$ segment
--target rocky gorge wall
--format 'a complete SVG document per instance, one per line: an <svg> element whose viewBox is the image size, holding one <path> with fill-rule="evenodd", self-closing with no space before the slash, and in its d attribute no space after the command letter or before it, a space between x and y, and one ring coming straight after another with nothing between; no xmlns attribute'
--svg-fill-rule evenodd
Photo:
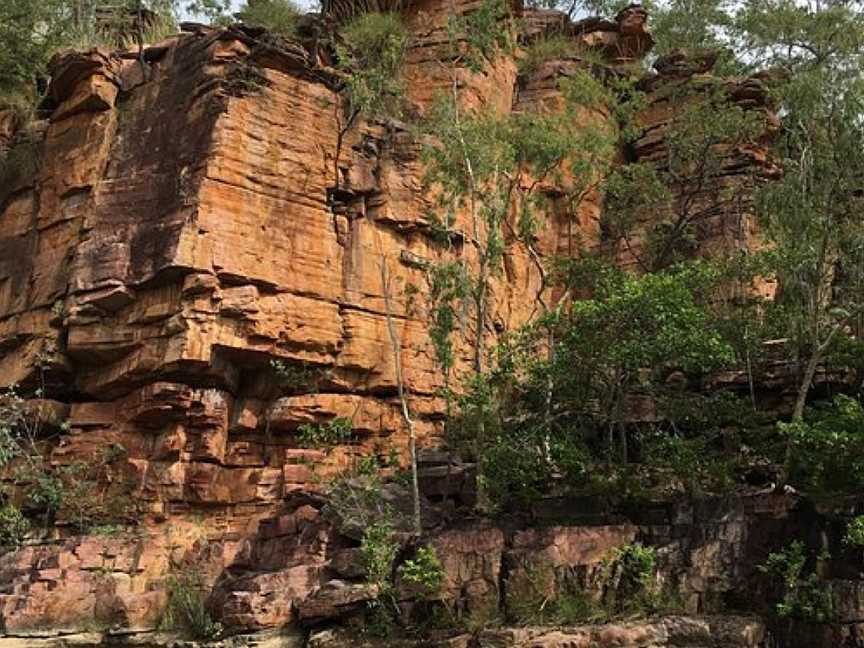
<svg viewBox="0 0 864 648"><path fill-rule="evenodd" d="M455 257L476 263L469 245L438 246L427 224L433 201L424 188L420 146L405 125L360 122L341 137L338 80L310 31L295 41L274 41L241 26L219 29L193 25L180 35L134 52L69 52L54 60L47 118L26 127L40 161L35 174L21 174L0 186L0 385L36 395L31 404L46 431L48 460L55 468L105 460L111 467L105 498L127 503L137 528L114 537L73 534L69 512L61 511L53 530L0 558L0 623L5 634L37 646L35 635L61 631L80 645L151 640L166 601L166 575L193 566L213 589L208 603L216 618L233 632L288 631L259 640L302 646L307 627L352 616L372 595L358 571L357 540L326 519L321 493L330 478L369 457L407 462L407 435L399 409L395 362L387 326L388 309L395 324L407 392L424 458L420 474L431 513L426 523L446 569L446 599L465 614L499 613L526 564L541 555L554 571L587 582L609 550L638 538L661 547L664 576L679 582L689 614L717 613L764 549L757 539L780 524L798 525L795 501L767 496L713 511L662 510L654 521L621 512L579 520L579 504L567 504L565 520L499 525L456 517L447 502L470 503L472 469L438 453L446 412L440 389L445 384L429 338L428 263ZM618 639L597 639L604 629L585 629L552 640L540 630L455 638L453 646L701 645L722 635L729 646L768 646L765 630L757 620L719 621L729 632L685 620L620 629ZM504 112L540 110L557 98L559 81L585 65L576 55L547 61L523 75L512 58L500 57L481 74L460 70L460 97L466 106ZM483 332L467 331L456 350L456 372L471 364L471 335L494 339L530 319L542 281L525 246L508 240L503 275L492 283L492 309ZM441 72L447 14L476 7L423 0L405 11L414 40L406 61L407 94L418 114L449 81ZM640 60L652 46L644 9L633 6L611 21L590 20L565 27L568 36L618 67ZM536 245L543 256L614 246L603 238L600 195L586 199L574 215L552 210ZM706 68L668 65L652 78L643 136L634 147L638 159L660 156L671 110L662 88L711 72ZM700 240L707 251L758 244L753 223L742 211L719 210L705 217ZM350 418L351 440L325 451L301 447L297 437L301 425ZM760 78L727 80L732 100L760 111L768 104ZM524 11L529 38L562 28L560 13ZM732 184L742 165L765 164L764 151L732 151L725 180ZM321 634L308 645L350 645L347 639ZM273 369L274 360L295 370L293 383ZM600 112L586 117L586 129L612 118ZM112 638L79 632L112 629ZM632 264L626 253L614 249L622 265ZM389 493L397 507L405 493ZM464 214L455 229L469 230Z"/></svg>

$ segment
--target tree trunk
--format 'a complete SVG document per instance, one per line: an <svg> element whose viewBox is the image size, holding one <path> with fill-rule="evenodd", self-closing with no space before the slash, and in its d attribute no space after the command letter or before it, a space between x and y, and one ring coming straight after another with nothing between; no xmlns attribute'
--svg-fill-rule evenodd
<svg viewBox="0 0 864 648"><path fill-rule="evenodd" d="M402 416L409 431L409 449L412 479L413 517L413 527L415 534L419 537L422 533L422 524L417 461L416 434L408 403L403 380L401 358L401 346L395 328L392 316L389 275L386 256L381 262L381 275L387 327L394 359L397 387L401 408Z"/></svg>
<svg viewBox="0 0 864 648"><path fill-rule="evenodd" d="M836 323L824 341L815 348L809 359L797 391L797 395L792 417L792 423L798 423L802 421L807 399L818 367L837 333L842 329L846 320ZM791 435L787 435L783 468L777 488L781 489L787 484L793 457L793 440Z"/></svg>

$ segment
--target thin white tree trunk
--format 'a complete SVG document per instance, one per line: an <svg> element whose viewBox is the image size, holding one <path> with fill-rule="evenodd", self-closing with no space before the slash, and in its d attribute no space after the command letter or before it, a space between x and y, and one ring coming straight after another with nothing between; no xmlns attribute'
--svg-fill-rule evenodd
<svg viewBox="0 0 864 648"><path fill-rule="evenodd" d="M401 345L397 335L392 315L389 272L386 256L381 259L381 276L387 326L394 361L398 394L400 401L402 416L409 431L409 446L412 480L413 518L413 527L415 534L419 537L422 533L422 526L416 444L416 432L411 416L404 385L401 360Z"/></svg>

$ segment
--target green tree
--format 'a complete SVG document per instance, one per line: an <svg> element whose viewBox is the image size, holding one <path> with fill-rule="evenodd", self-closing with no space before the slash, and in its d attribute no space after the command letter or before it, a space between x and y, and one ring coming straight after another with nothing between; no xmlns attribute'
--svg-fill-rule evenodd
<svg viewBox="0 0 864 648"><path fill-rule="evenodd" d="M231 0L195 0L187 3L185 7L188 12L194 15L201 16L213 23L218 23L229 19L229 14L231 7Z"/></svg>
<svg viewBox="0 0 864 648"><path fill-rule="evenodd" d="M845 0L823 3L796 3L779 0L748 3L737 19L754 66L778 66L786 71L775 87L784 124L774 150L783 169L783 178L764 187L759 200L761 214L774 247L773 266L780 289L777 302L784 308L791 354L801 368L792 418L795 425L801 422L817 369L840 339L855 334L864 302L864 229L858 214L862 206L860 186L864 171L864 133L861 119L864 109L864 13L859 3ZM792 463L795 446L792 435L787 436L785 465L787 475Z"/></svg>
<svg viewBox="0 0 864 648"><path fill-rule="evenodd" d="M722 73L732 71L736 64L734 53L729 42L734 14L735 0L669 0L652 4L650 13L652 33L656 40L655 53L662 55L678 50L690 55L712 50L719 51L718 71Z"/></svg>
<svg viewBox="0 0 864 648"><path fill-rule="evenodd" d="M404 101L401 68L409 42L408 32L397 14L381 13L365 13L357 16L344 25L337 37L335 48L337 55L337 67L343 78L338 90L340 98L334 105L334 115L338 128L334 169L335 188L340 189L340 160L344 139L361 115L371 120L391 120L401 116Z"/></svg>
<svg viewBox="0 0 864 648"><path fill-rule="evenodd" d="M4 43L0 51L0 103L28 106L36 100L37 79L44 75L51 53L63 43L69 33L72 17L67 8L67 3L57 0L11 0L0 4L0 42Z"/></svg>
<svg viewBox="0 0 864 648"><path fill-rule="evenodd" d="M244 22L253 26L266 28L273 35L287 37L293 36L296 30L297 22L302 14L301 8L292 0L252 0L245 3L237 15Z"/></svg>
<svg viewBox="0 0 864 648"><path fill-rule="evenodd" d="M659 464L693 472L679 475L685 481L711 477L707 452L697 459L692 454L705 446L689 443L684 436L688 429L698 434L704 428L719 424L723 419L701 422L691 412L708 404L706 398L684 411L680 406L681 393L667 387L667 377L676 371L695 376L734 363L734 352L714 327L710 308L703 303L721 275L705 265L679 266L662 272L637 276L585 260L570 265L568 280L592 293L588 298L575 301L524 328L498 349L497 361L488 374L477 378L460 400L460 415L469 419L464 434L479 462L492 503L525 505L548 491L554 478L566 487L585 487L588 476L611 478L636 458L651 459L641 432L645 425L633 420L632 405L638 397L650 397L657 413L672 422L668 430L658 428L657 433L670 440ZM548 328L555 328L555 352L543 354ZM472 435L474 418L485 421L485 440ZM631 452L629 438L643 439L640 452Z"/></svg>
<svg viewBox="0 0 864 648"><path fill-rule="evenodd" d="M591 417L598 428L607 430L607 448L612 451L614 434L618 432L622 462L628 460L625 421L627 414L627 397L655 380L660 380L672 369L700 373L729 364L734 360L733 351L710 325L710 315L700 298L715 276L709 266L690 265L638 277L607 268L597 271L592 298L576 301L564 316L560 346L553 364L547 369L556 373L559 390L555 397L560 410L574 417Z"/></svg>
<svg viewBox="0 0 864 648"><path fill-rule="evenodd" d="M759 180L758 167L737 164L736 159L746 146L754 144L767 130L764 112L744 108L733 103L721 78L709 78L697 82L673 85L666 90L670 104L677 106L665 128L662 148L658 155L615 169L605 184L607 199L603 222L611 239L622 245L644 271L658 270L678 262L699 256L700 228L706 230L705 223L720 217L733 222L744 222L743 216L752 210L752 192ZM643 249L633 244L633 238L647 239ZM651 214L646 224L645 214Z"/></svg>
<svg viewBox="0 0 864 648"><path fill-rule="evenodd" d="M781 429L791 441L792 451L788 468L790 481L799 488L811 494L834 494L860 491L864 484L864 409L859 401L848 396L838 395L829 404L820 404L805 412L806 416L788 423L780 423Z"/></svg>
<svg viewBox="0 0 864 648"><path fill-rule="evenodd" d="M128 26L130 12L147 10L156 14L159 21L170 23L171 28L181 0L127 0L117 3L100 0L8 0L0 4L0 42L4 43L0 51L0 108L10 105L28 113L40 98L39 88L44 87L48 72L47 66L53 54L66 47L86 47L91 45L118 44L117 34L111 34L112 26L104 23L107 9L118 15L117 32L125 31ZM199 0L189 4L189 8L215 6L216 0ZM139 19L136 28L140 42L145 27ZM103 9L101 17L97 21L97 9Z"/></svg>

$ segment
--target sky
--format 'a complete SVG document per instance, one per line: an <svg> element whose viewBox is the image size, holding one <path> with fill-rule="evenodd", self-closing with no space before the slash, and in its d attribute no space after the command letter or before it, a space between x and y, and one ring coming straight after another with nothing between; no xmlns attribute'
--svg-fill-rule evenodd
<svg viewBox="0 0 864 648"><path fill-rule="evenodd" d="M314 0L295 0L300 7L308 11L310 7L314 4ZM244 0L231 0L231 11L234 12L238 11ZM180 15L181 20L194 20L196 16L193 16L184 10L181 10Z"/></svg>

